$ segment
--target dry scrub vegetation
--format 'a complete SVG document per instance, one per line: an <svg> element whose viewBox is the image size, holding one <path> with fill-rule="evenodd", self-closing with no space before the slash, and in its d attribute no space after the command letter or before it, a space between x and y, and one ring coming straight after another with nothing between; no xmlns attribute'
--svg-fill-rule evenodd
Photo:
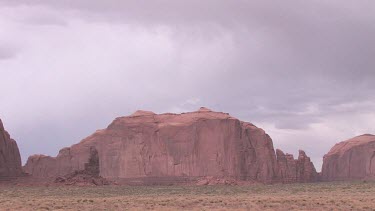
<svg viewBox="0 0 375 211"><path fill-rule="evenodd" d="M341 182L339 183L326 183L304 184L238 186L117 186L87 187L34 187L0 186L0 210L143 210L147 209L166 210L375 210L375 182L355 182L347 183Z"/></svg>

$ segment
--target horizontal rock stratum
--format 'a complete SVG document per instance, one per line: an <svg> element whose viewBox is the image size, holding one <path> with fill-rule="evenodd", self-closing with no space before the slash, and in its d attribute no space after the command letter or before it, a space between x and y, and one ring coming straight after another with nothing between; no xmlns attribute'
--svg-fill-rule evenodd
<svg viewBox="0 0 375 211"><path fill-rule="evenodd" d="M2 122L0 118L0 177L16 177L21 175L22 173L21 159L19 150L16 141L12 139L11 138L9 134L4 128L4 127Z"/></svg>
<svg viewBox="0 0 375 211"><path fill-rule="evenodd" d="M370 134L365 134L339 143L332 147L330 151L325 155L323 160L322 175L322 181L347 180L371 179L375 179L375 136Z"/></svg>
<svg viewBox="0 0 375 211"><path fill-rule="evenodd" d="M280 173L278 163L271 138L261 129L250 123L240 121L226 113L212 111L206 108L202 108L197 111L179 114L168 113L164 114L157 114L147 111L138 111L129 116L117 118L105 129L97 131L77 144L61 150L56 158L42 155L30 156L23 170L35 177L56 177L65 175L78 170L84 170L90 158L90 150L96 148L99 158L98 167L100 176L108 179L117 178L153 178L202 177L211 176L221 178L228 177L240 180L264 182L305 182L316 181L316 178L304 175L316 174L315 168L311 168L309 159L305 162L305 158L295 164L286 164L295 166L293 171L289 169L288 179L283 178L285 174Z"/></svg>

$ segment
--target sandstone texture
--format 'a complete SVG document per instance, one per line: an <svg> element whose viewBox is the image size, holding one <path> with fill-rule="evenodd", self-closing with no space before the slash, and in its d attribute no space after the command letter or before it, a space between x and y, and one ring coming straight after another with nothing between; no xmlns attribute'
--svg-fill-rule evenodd
<svg viewBox="0 0 375 211"><path fill-rule="evenodd" d="M370 134L365 134L339 143L335 145L331 149L324 157L322 171L321 176L323 181L346 180L375 179L375 136Z"/></svg>
<svg viewBox="0 0 375 211"><path fill-rule="evenodd" d="M11 177L16 177L21 175L22 173L21 159L19 151L17 144L15 140L11 139L9 133L5 130L2 122L0 118L0 178Z"/></svg>
<svg viewBox="0 0 375 211"><path fill-rule="evenodd" d="M206 108L202 108L197 111L179 114L168 113L164 114L157 114L147 111L138 111L129 116L117 118L105 129L99 130L79 143L67 148L61 149L56 158L42 155L34 155L29 158L24 168L26 172L40 178L59 177L87 168L93 149L97 151L99 167L99 175L104 178L111 179L121 179L140 178L157 180L159 178L190 178L194 177L201 178L214 178L218 181L232 181L232 179L244 181L254 181L267 183L282 181L280 177L278 163L271 138L261 129L250 123L240 121L226 113L212 111ZM310 162L308 158L300 158L303 164ZM307 177L304 172L301 177L301 181L307 181ZM303 166L300 170L311 171L308 167Z"/></svg>
<svg viewBox="0 0 375 211"><path fill-rule="evenodd" d="M98 152L94 147L90 147L90 156L88 161L85 165L84 170L77 170L64 176L57 177L54 182L57 183L68 185L89 186L109 185L109 181L108 181L104 178L102 178L99 174L99 159Z"/></svg>
<svg viewBox="0 0 375 211"><path fill-rule="evenodd" d="M307 182L316 182L319 180L319 176L313 164L310 159L303 150L299 150L299 154L298 159L294 159L293 155L289 154L284 154L284 152L278 149L276 151L278 171L278 178L280 178L283 183Z"/></svg>

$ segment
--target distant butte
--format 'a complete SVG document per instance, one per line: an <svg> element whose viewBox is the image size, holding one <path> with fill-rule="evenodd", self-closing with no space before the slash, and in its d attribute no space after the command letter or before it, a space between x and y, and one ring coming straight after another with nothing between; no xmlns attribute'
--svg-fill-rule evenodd
<svg viewBox="0 0 375 211"><path fill-rule="evenodd" d="M71 147L62 149L56 157L36 155L30 156L24 168L26 172L37 178L54 178L63 177L78 171L85 171L90 159L90 151L97 151L98 160L96 168L101 178L110 179L150 182L154 184L163 181L179 181L183 178L190 180L202 178L227 178L231 181L246 181L267 183L280 182L312 182L317 181L317 174L313 165L302 150L297 161L280 152L276 155L271 138L263 130L250 123L241 121L225 113L213 111L202 106L198 111L179 114L156 114L150 111L137 111L129 116L116 118L106 129L99 130Z"/></svg>
<svg viewBox="0 0 375 211"><path fill-rule="evenodd" d="M375 179L375 136L371 134L364 134L345 141L339 143L333 146L329 152L325 155L323 160L322 175L322 181L347 180L371 179Z"/></svg>

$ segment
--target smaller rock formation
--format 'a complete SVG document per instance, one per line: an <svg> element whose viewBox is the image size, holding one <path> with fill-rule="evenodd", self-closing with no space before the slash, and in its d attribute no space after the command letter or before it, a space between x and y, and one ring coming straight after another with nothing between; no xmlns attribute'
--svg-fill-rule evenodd
<svg viewBox="0 0 375 211"><path fill-rule="evenodd" d="M37 178L55 178L56 176L56 171L57 171L55 167L57 164L56 159L52 157L44 155L33 155L29 157L27 161L25 166L23 168L25 172ZM41 176L43 175L44 177Z"/></svg>
<svg viewBox="0 0 375 211"><path fill-rule="evenodd" d="M294 159L293 155L289 154L284 154L284 152L278 149L276 151L278 171L278 177L282 180L280 181L284 183L307 182L317 182L319 177L313 164L308 157L304 151L299 150L299 154L298 159Z"/></svg>
<svg viewBox="0 0 375 211"><path fill-rule="evenodd" d="M329 152L325 155L323 160L322 175L322 181L349 180L375 179L375 136L370 134L365 134L339 143L333 146Z"/></svg>
<svg viewBox="0 0 375 211"><path fill-rule="evenodd" d="M9 133L5 130L2 122L0 118L0 178L9 178L21 176L22 174L21 158L17 144L15 140L11 139Z"/></svg>

